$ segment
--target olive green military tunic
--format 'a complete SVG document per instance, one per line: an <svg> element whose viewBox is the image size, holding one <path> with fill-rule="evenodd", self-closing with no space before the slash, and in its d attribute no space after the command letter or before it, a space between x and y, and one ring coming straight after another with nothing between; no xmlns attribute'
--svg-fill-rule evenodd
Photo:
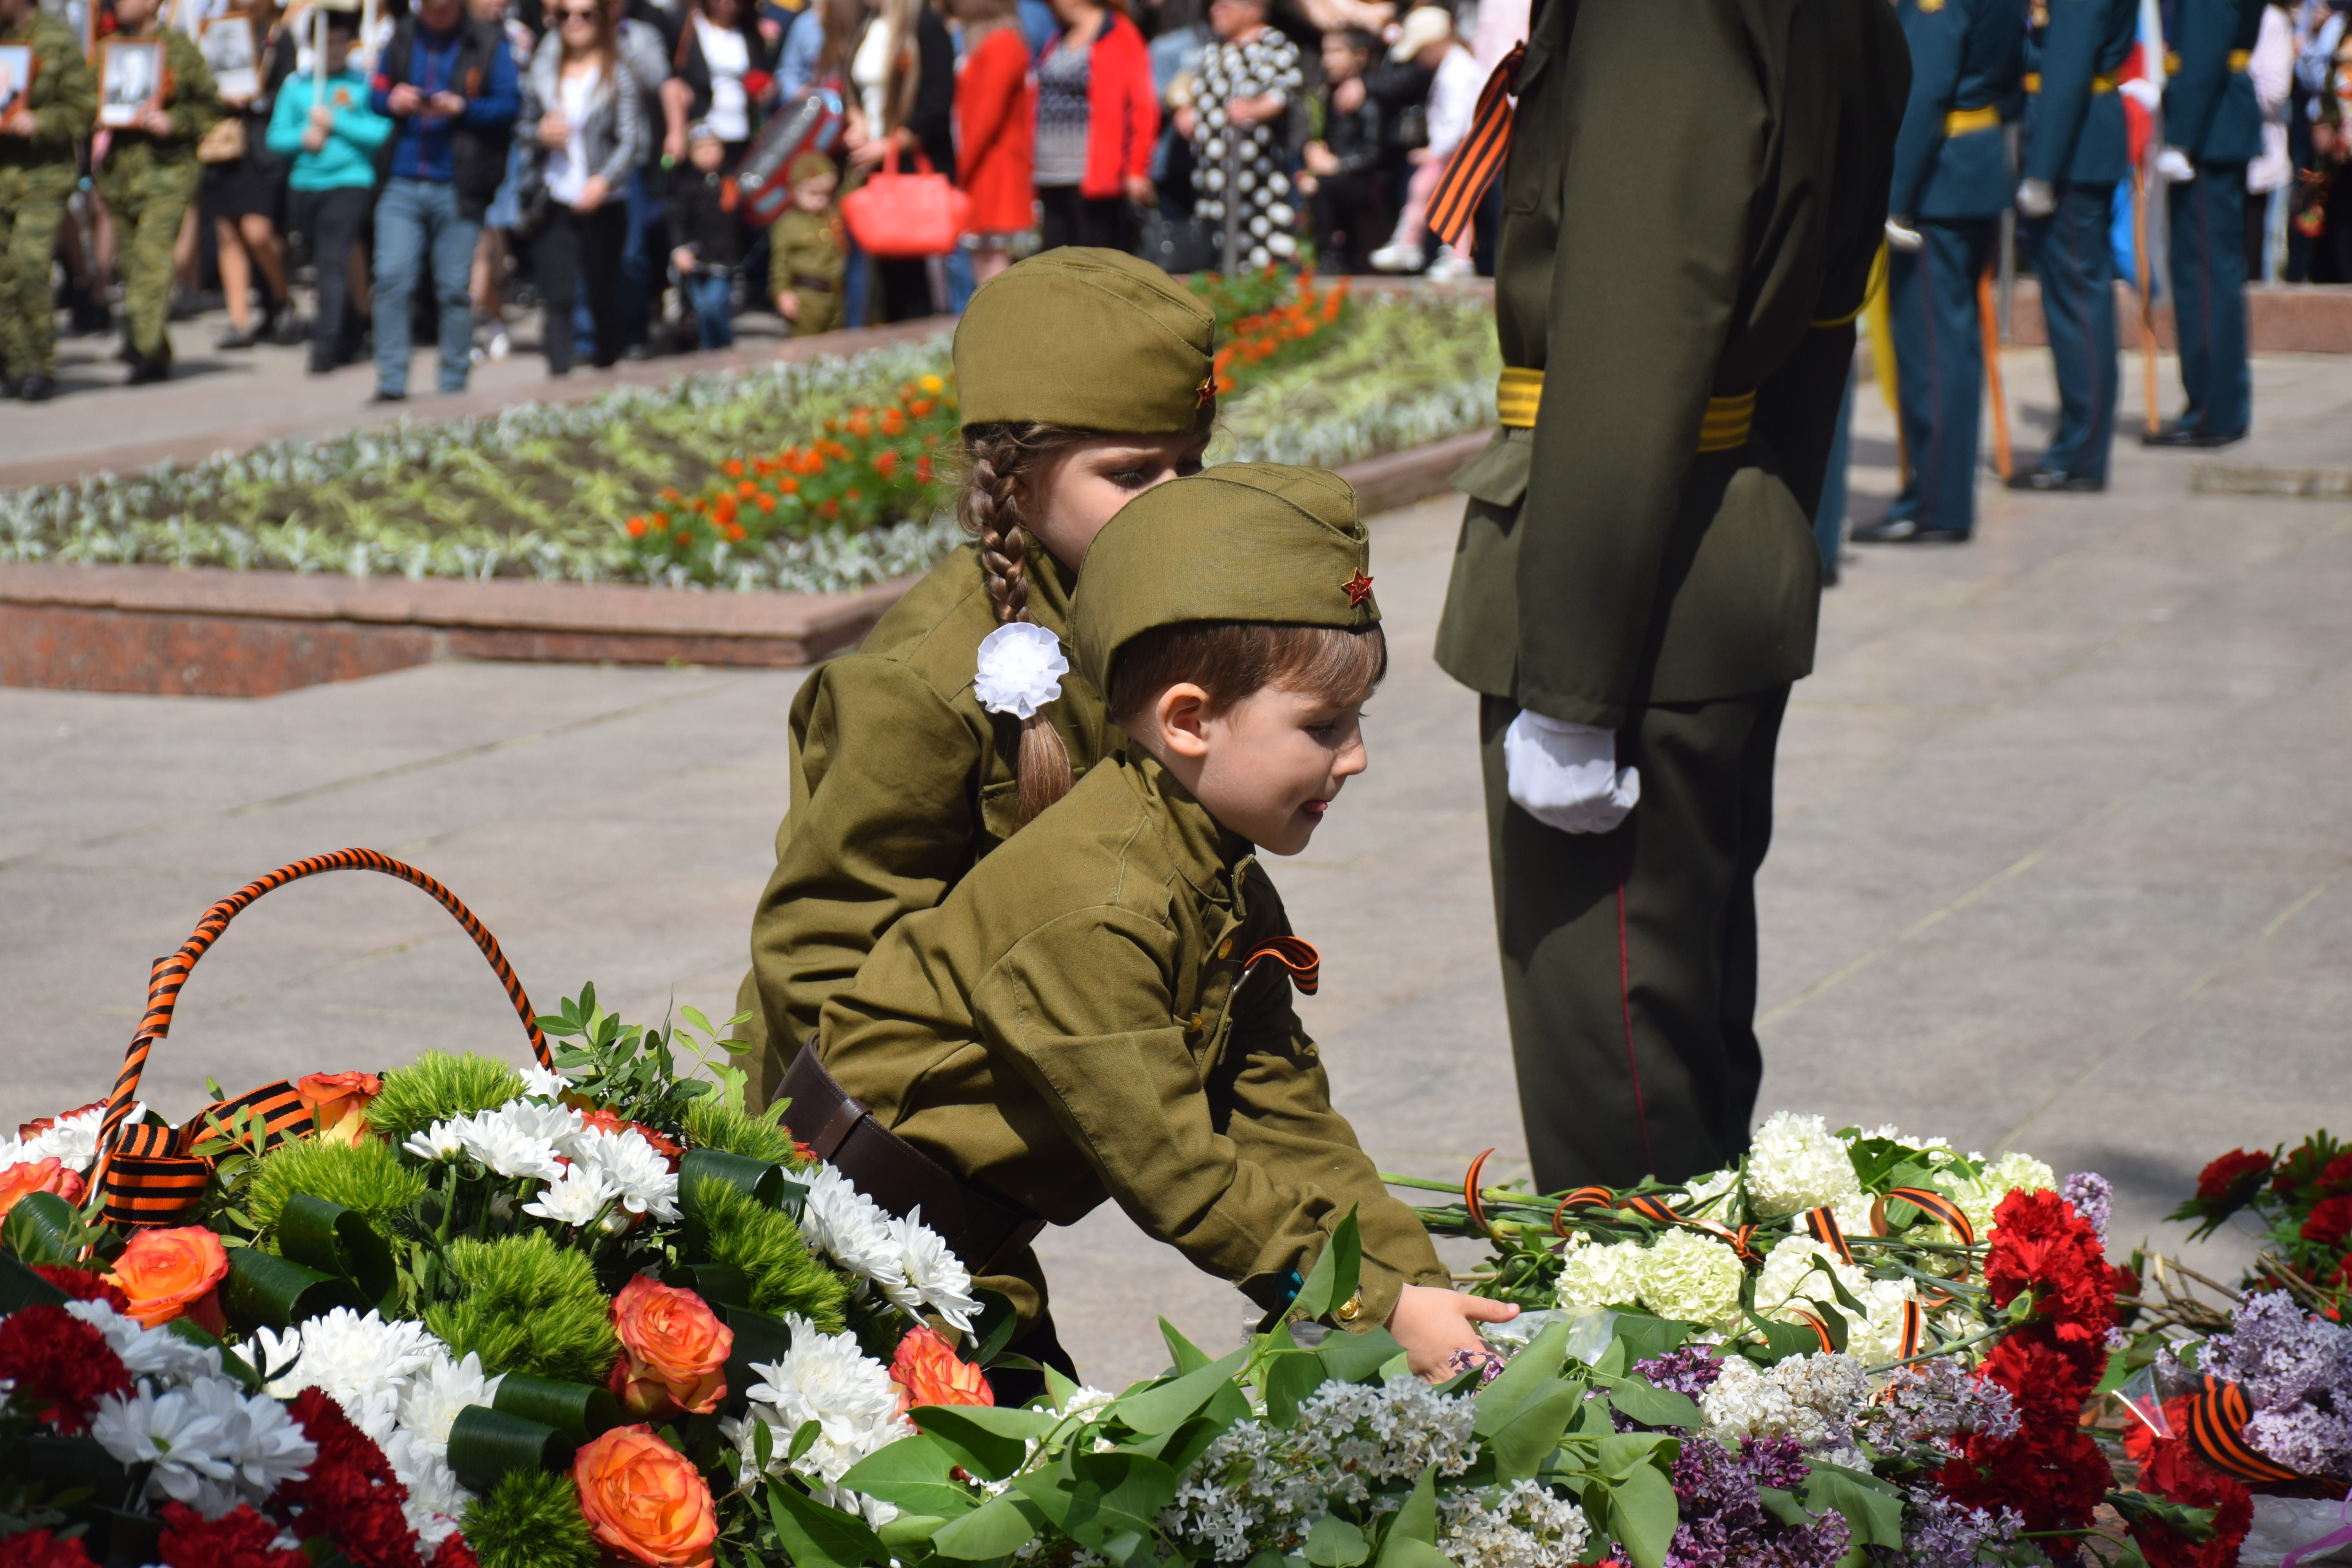
<svg viewBox="0 0 2352 1568"><path fill-rule="evenodd" d="M846 260L839 217L835 212L811 213L793 206L771 226L771 300L788 290L797 293L801 315L792 325L792 335L798 338L839 330L845 325L845 285Z"/></svg>
<svg viewBox="0 0 2352 1568"><path fill-rule="evenodd" d="M1139 749L1119 749L1099 762L1066 798L974 868L939 908L908 915L882 938L853 984L824 1005L818 1050L835 1079L889 1129L954 1171L1062 1226L1113 1200L1143 1229L1269 1308L1281 1304L1341 1217L1357 1211L1364 1249L1359 1327L1386 1321L1402 1284L1447 1286L1450 1279L1411 1207L1389 1194L1331 1099L1318 1049L1297 1021L1286 971L1270 961L1242 968L1258 944L1290 933L1280 899L1246 843L1222 827L1163 766ZM1045 1286L1033 1255L1023 1252L1008 1275L981 1281L1013 1296L1026 1325L1043 1315Z"/></svg>
<svg viewBox="0 0 2352 1568"><path fill-rule="evenodd" d="M170 91L163 106L171 123L170 133L159 137L139 130L114 129L98 184L119 227L129 341L132 350L151 362L168 365L172 354L168 329L175 242L185 213L197 195L204 167L195 155L198 142L225 112L212 75L195 42L176 28L165 27L158 34L165 43Z"/></svg>
<svg viewBox="0 0 2352 1568"><path fill-rule="evenodd" d="M55 335L51 270L58 232L77 179L73 143L90 133L97 104L96 82L72 29L37 8L15 27L0 34L0 42L32 45L36 64L32 81L13 108L30 115L32 135L0 134L0 373L11 377L55 375Z"/></svg>
<svg viewBox="0 0 2352 1568"><path fill-rule="evenodd" d="M880 937L907 914L935 906L967 872L1022 828L1016 774L1019 724L984 710L973 690L978 643L1000 624L975 545L960 547L884 616L858 650L820 668L797 692L789 717L790 808L776 834L777 863L753 917L751 966L738 1007L751 1013L753 1104L771 1098L793 1056L814 1031L824 1001L854 978ZM1108 722L1101 692L1076 669L1061 678L1062 696L1045 709L1080 777L1102 752ZM1033 622L1067 641L1068 577L1042 551L1031 563L1029 607Z"/></svg>
<svg viewBox="0 0 2352 1568"><path fill-rule="evenodd" d="M1534 1173L1542 1188L1684 1176L1722 1165L1744 1148L1761 1066L1753 1029L1756 982L1754 877L1769 838L1773 752L1790 684L1811 669L1821 564L1809 530L1854 346L1852 326L1883 231L1894 141L1907 93L1908 58L1887 0L1551 0L1538 12L1518 76L1497 254L1496 323L1518 423L1455 477L1469 498L1435 650L1442 668L1480 694L1492 859L1507 1001ZM1544 826L1509 802L1502 738L1520 709L1617 731L1618 761L1641 772L1641 801L1614 833L1574 836Z"/></svg>

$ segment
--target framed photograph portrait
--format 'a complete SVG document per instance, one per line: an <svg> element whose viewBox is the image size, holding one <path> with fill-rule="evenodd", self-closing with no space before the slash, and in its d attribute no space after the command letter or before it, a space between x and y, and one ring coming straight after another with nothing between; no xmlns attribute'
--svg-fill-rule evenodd
<svg viewBox="0 0 2352 1568"><path fill-rule="evenodd" d="M204 23L199 40L200 50L213 74L221 97L234 102L247 102L259 96L261 86L258 47L253 20L249 16L234 14L213 17Z"/></svg>
<svg viewBox="0 0 2352 1568"><path fill-rule="evenodd" d="M7 117L25 96L31 83L35 58L30 44L0 44L0 120Z"/></svg>
<svg viewBox="0 0 2352 1568"><path fill-rule="evenodd" d="M101 46L99 124L118 129L132 125L146 109L158 105L163 94L166 47L162 39L110 39Z"/></svg>

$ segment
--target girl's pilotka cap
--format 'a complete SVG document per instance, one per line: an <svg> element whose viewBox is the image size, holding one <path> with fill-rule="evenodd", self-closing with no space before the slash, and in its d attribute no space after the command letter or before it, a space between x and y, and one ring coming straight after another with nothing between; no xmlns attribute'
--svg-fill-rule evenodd
<svg viewBox="0 0 2352 1568"><path fill-rule="evenodd" d="M975 291L956 329L953 359L962 425L1040 422L1105 433L1181 434L1207 428L1214 418L1214 315L1188 289L1152 264L1114 250L1060 247L1013 265Z"/></svg>

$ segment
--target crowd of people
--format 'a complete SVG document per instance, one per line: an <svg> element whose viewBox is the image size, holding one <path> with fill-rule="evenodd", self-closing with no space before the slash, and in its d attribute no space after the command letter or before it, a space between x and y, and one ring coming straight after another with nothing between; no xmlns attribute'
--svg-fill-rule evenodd
<svg viewBox="0 0 2352 1568"><path fill-rule="evenodd" d="M1476 236L1433 246L1424 225L1429 196L1495 63L1527 31L1528 0L1402 5L1387 0L0 0L0 39L26 42L28 84L11 89L0 53L0 392L37 401L55 394L54 331L121 335L131 384L172 373L170 325L216 284L228 317L217 350L306 343L315 374L373 356L378 400L404 399L419 336L436 343L439 391L462 391L473 363L513 352L509 321L538 305L547 371L730 343L741 311L771 311L793 336L961 310L972 289L1024 254L1066 244L1118 247L1179 269L1275 263L1460 278L1476 269ZM936 256L866 256L842 200L883 169L944 175L967 200L959 240ZM770 121L799 113L813 97L840 106L838 132L789 161L782 216L755 224L735 176ZM168 52L158 81L131 78L150 40Z"/></svg>

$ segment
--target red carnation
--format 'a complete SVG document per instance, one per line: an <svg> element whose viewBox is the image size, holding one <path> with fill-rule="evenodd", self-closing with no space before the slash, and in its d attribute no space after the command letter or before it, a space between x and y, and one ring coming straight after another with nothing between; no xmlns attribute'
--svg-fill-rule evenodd
<svg viewBox="0 0 2352 1568"><path fill-rule="evenodd" d="M305 1541L327 1537L356 1568L420 1568L419 1544L401 1509L408 1495L373 1440L355 1426L333 1399L314 1388L301 1391L290 1404L290 1412L319 1451L306 1479L282 1485L279 1499L302 1510L292 1523L295 1532Z"/></svg>
<svg viewBox="0 0 2352 1568"><path fill-rule="evenodd" d="M2216 1158L2204 1168L2199 1179L2197 1195L2200 1199L2225 1201L2242 1205L2273 1171L2273 1158L2267 1153L2237 1150Z"/></svg>
<svg viewBox="0 0 2352 1568"><path fill-rule="evenodd" d="M298 1549L279 1549L274 1544L280 1532L279 1525L244 1504L220 1518L207 1521L196 1511L178 1502L169 1502L163 1509L164 1526L158 1542L158 1553L165 1568L310 1568L307 1555Z"/></svg>
<svg viewBox="0 0 2352 1568"><path fill-rule="evenodd" d="M2335 1195L2352 1193L2352 1152L2347 1152L2331 1160L2321 1172L2316 1184L2324 1195Z"/></svg>
<svg viewBox="0 0 2352 1568"><path fill-rule="evenodd" d="M2040 1428L2028 1425L2009 1439L1991 1439L1979 1435L1969 1438L1962 1455L1937 1473L1937 1482L1947 1494L1968 1506L1997 1510L2003 1505L2017 1508L2030 1531L2086 1529L2114 1480L2111 1467L2095 1441L2078 1427ZM2074 1543L2053 1541L2046 1544L2053 1556L2074 1556Z"/></svg>
<svg viewBox="0 0 2352 1568"><path fill-rule="evenodd" d="M2094 1388L2101 1364L2084 1365L2088 1358L2068 1353L2044 1332L2020 1329L1999 1340L1976 1374L2009 1391L2022 1426L2034 1428L2074 1426L2083 1403Z"/></svg>
<svg viewBox="0 0 2352 1568"><path fill-rule="evenodd" d="M2132 1523L2129 1530L2152 1568L2233 1568L2252 1521L2252 1494L2245 1486L2206 1467L2184 1438L2160 1438L2143 1423L2134 1422L2124 1436L2126 1452L2139 1466L2138 1489L2188 1506L2214 1510L2214 1535L2205 1542L2190 1542L2155 1520ZM2168 1402L2165 1412L2176 1432L2188 1431L2190 1402L2184 1398Z"/></svg>
<svg viewBox="0 0 2352 1568"><path fill-rule="evenodd" d="M35 1273L76 1300L100 1300L119 1313L128 1315L130 1299L118 1288L97 1272L62 1266L38 1264L32 1266Z"/></svg>
<svg viewBox="0 0 2352 1568"><path fill-rule="evenodd" d="M463 1532L453 1531L436 1547L428 1568L479 1568L477 1560Z"/></svg>
<svg viewBox="0 0 2352 1568"><path fill-rule="evenodd" d="M2036 1321L2046 1323L2062 1345L2103 1348L2114 1321L2115 1286L2098 1234L2056 1192L2012 1192L1998 1205L1984 1274L1994 1306L2004 1308L2029 1289L2034 1294Z"/></svg>
<svg viewBox="0 0 2352 1568"><path fill-rule="evenodd" d="M2340 1244L2352 1231L2352 1194L2326 1197L2315 1205L2301 1227L2299 1234L2305 1239L2323 1244Z"/></svg>
<svg viewBox="0 0 2352 1568"><path fill-rule="evenodd" d="M127 1369L100 1331L55 1304L38 1304L23 1308L0 1321L0 1378L14 1383L17 1395L38 1407L37 1418L70 1436L84 1431L98 1400L105 1394L125 1392L131 1387Z"/></svg>
<svg viewBox="0 0 2352 1568"><path fill-rule="evenodd" d="M0 1568L96 1568L79 1536L58 1540L49 1529L44 1528L0 1539Z"/></svg>

